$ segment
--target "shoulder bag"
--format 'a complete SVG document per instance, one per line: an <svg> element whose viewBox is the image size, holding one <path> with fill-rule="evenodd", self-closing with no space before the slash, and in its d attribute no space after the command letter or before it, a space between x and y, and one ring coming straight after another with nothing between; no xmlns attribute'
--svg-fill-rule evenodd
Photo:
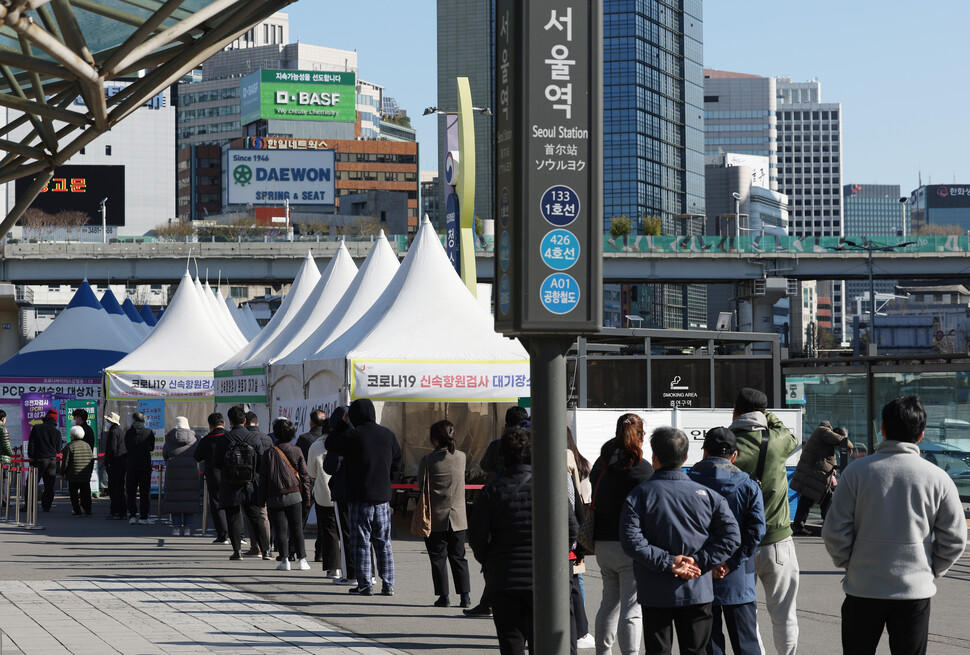
<svg viewBox="0 0 970 655"><path fill-rule="evenodd" d="M427 538L431 532L431 511L430 488L430 477L428 465L427 461L424 470L424 474L419 483L419 494L415 508L412 514L411 531L412 535Z"/></svg>
<svg viewBox="0 0 970 655"><path fill-rule="evenodd" d="M599 486L603 479L607 474L608 470L603 470L597 481L596 487L593 492L592 501L588 510L586 511L583 522L579 529L577 537L577 541L585 550L588 555L595 555L595 539L594 535L595 529L595 500Z"/></svg>

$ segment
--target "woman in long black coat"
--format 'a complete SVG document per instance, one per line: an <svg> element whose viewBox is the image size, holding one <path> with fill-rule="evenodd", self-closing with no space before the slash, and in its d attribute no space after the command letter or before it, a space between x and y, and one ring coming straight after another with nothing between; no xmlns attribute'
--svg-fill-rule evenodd
<svg viewBox="0 0 970 655"><path fill-rule="evenodd" d="M193 457L197 446L197 438L185 417L178 416L175 422L175 427L166 434L163 455L166 465L164 480L163 510L171 514L172 531L173 536L190 536L194 515L200 511L200 480L198 464Z"/></svg>

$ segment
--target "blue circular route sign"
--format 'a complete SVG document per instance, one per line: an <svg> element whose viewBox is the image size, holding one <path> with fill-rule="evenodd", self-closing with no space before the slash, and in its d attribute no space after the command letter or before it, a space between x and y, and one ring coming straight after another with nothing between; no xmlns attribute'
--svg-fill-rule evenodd
<svg viewBox="0 0 970 655"><path fill-rule="evenodd" d="M502 232L499 241L499 249L498 254L500 267L503 272L507 271L510 261L510 239L507 232Z"/></svg>
<svg viewBox="0 0 970 655"><path fill-rule="evenodd" d="M543 305L551 313L559 315L565 314L576 308L580 299L580 289L576 280L570 275L563 273L556 273L547 277L540 286L540 298Z"/></svg>
<svg viewBox="0 0 970 655"><path fill-rule="evenodd" d="M560 227L564 227L576 220L580 213L581 207L580 199L573 189L564 185L554 185L545 191L540 202L540 211L544 219L551 224Z"/></svg>
<svg viewBox="0 0 970 655"><path fill-rule="evenodd" d="M567 270L577 263L580 253L580 243L574 234L564 229L557 229L551 231L544 236L540 243L540 255L544 263L553 270L562 271Z"/></svg>
<svg viewBox="0 0 970 655"><path fill-rule="evenodd" d="M510 284L508 275L503 274L500 279L498 296L499 300L499 310L501 314L508 314L510 307Z"/></svg>

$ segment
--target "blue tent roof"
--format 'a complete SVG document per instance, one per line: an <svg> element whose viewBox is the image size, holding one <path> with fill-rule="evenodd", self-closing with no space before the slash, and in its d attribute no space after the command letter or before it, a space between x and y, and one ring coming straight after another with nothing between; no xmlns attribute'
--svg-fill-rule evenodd
<svg viewBox="0 0 970 655"><path fill-rule="evenodd" d="M130 298L126 298L121 306L124 312L129 318L134 323L144 324L145 322L134 305Z"/></svg>
<svg viewBox="0 0 970 655"><path fill-rule="evenodd" d="M145 323L152 327L154 327L157 323L157 318L146 303L142 307L139 313L143 318Z"/></svg>
<svg viewBox="0 0 970 655"><path fill-rule="evenodd" d="M117 327L98 301L88 282L84 280L69 304L46 329L18 353L0 365L0 378L88 377L99 378L102 370L123 358L128 353L118 344L121 340Z"/></svg>
<svg viewBox="0 0 970 655"><path fill-rule="evenodd" d="M100 303L109 314L118 315L125 315L124 311L111 290L107 288L100 301Z"/></svg>

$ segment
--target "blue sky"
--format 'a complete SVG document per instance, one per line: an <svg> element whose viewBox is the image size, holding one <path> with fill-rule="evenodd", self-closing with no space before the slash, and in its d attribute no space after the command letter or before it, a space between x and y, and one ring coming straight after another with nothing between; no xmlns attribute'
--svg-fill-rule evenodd
<svg viewBox="0 0 970 655"><path fill-rule="evenodd" d="M917 186L920 172L924 183L970 182L970 126L967 121L970 86L964 76L970 77L970 2L939 0L922 5L896 0L815 0L808 2L713 0L704 3L704 66L767 76L790 76L796 81L821 80L823 101L843 104L844 183L901 184L904 195ZM436 170L436 118L420 116L424 108L436 104L436 2L432 0L357 3L302 0L289 7L291 40L357 50L361 78L384 85L410 115L421 145L421 169Z"/></svg>

